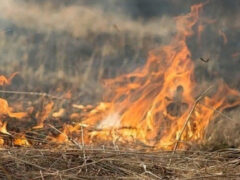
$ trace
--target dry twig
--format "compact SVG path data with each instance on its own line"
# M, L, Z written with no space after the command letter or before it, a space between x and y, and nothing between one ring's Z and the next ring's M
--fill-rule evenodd
M45 93L39 92L30 92L14 91L4 90L0 90L0 93L12 94L23 95L37 96L46 97L53 99L66 100L66 98L55 96Z

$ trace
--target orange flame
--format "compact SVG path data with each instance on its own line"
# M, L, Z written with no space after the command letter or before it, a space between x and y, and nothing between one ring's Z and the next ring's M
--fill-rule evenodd
M55 103L51 102L49 103L44 107L42 111L37 113L36 116L37 121L37 125L32 128L34 129L38 129L43 128L44 124L44 122L48 117L52 110L54 104Z
M199 4L191 7L191 12L184 16L176 17L176 23L178 31L175 38L169 45L161 47L149 53L149 57L145 66L136 70L132 73L108 80L105 83L106 88L111 88L110 92L106 93L105 97L106 101L101 103L87 114L83 123L84 123L98 130L90 131L90 141L107 141L134 142L139 141L145 144L156 148L167 149L171 149L179 136L191 108L195 101L195 95L194 90L196 86L194 79L194 65L191 59L191 54L186 43L186 39L193 34L192 28L199 19L199 11L203 5ZM225 84L220 83L217 93L211 97L207 97L203 98L202 103L198 104L184 133L182 134L181 141L187 141L202 142L204 135L204 131L214 114L214 109L222 110L240 103L240 100L233 103L228 103L227 95L235 96L239 99L240 93L229 88ZM205 106L210 106L212 110Z
M8 102L5 100L0 98L0 118L2 117L3 116L8 116L14 118L20 119L27 116L27 113L23 112L18 112L16 113L12 112L12 108L8 106ZM10 134L7 130L7 122L2 122L2 120L0 119L0 130L1 133L10 135Z
M8 78L4 77L6 76L0 75L0 86L3 86L11 84L12 79L19 73L16 72L14 73Z
M14 142L13 140L14 145L19 146L23 146L27 147L31 145L30 144L26 138L24 134L19 134L18 136L14 138Z
M20 119L27 116L27 113L25 112L18 112L16 113L12 112L12 108L10 107L9 107L8 103L5 99L1 99L0 97L0 105L1 107L0 112L0 116L3 115L8 115L10 117Z
M27 116L27 113L25 112L11 112L13 111L11 107L9 107L8 102L4 99L0 98L0 132L4 134L11 135L7 130L7 121L3 122L2 119L3 116L8 116L14 118L21 119ZM9 78L4 77L6 76L0 75L0 86L10 85L12 79L16 76L17 73L13 73ZM4 143L4 141L1 137L0 139L0 145L3 145Z
M0 132L4 134L11 135L7 130L7 122L2 122L0 119Z

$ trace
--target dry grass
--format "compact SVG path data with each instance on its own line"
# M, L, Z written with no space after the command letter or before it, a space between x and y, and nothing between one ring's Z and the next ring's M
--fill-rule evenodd
M148 152L126 149L118 149L111 147L92 147L78 148L67 146L69 147L39 149L29 148L20 148L0 149L0 174L1 178L10 179L203 179L207 178L212 179L235 179L240 178L240 149L226 149L213 152L195 151L178 151L173 155L171 151ZM168 166L170 159L172 159L172 164Z

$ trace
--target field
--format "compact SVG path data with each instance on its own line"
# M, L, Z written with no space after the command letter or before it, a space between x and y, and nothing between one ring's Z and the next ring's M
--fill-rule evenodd
M0 149L0 177L4 179L207 179L240 179L240 124L239 120L240 110L240 66L239 21L238 2L231 0L227 2L181 1L152 0L126 1L104 0L100 2L96 0L89 1L75 0L32 0L9 0L0 3ZM165 107L165 111L160 108L164 101L169 102ZM174 77L169 83L166 77ZM177 76L186 72L186 77ZM171 82L180 83L178 86ZM117 108L118 112L111 112Z

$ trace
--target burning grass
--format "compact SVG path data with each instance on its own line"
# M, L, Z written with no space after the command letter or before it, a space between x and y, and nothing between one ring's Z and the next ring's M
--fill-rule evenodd
M64 118L59 120L55 113L55 117L48 118L44 123L46 125L42 128L28 128L29 122L25 124L25 130L24 123L14 119L9 119L9 133L4 132L0 135L3 140L0 151L0 177L7 179L100 179L190 179L221 179L219 178L227 179L231 178L236 179L240 177L240 148L228 148L223 149L218 146L218 150L212 151L213 145L209 147L207 145L200 147L188 142L178 141L191 149L186 150L162 151L145 145L140 142L135 142L135 144L123 144L113 141L104 145L104 142L98 142L94 141L91 145L85 145L85 135L92 132L101 131L82 125L81 133L77 134L72 134L68 136L63 132L65 128L61 128L61 123L64 122ZM47 111L45 108L53 101L45 99L46 106L39 107L40 114ZM62 137L64 141L51 141L46 137L50 134L58 138ZM86 107L74 105L75 108L82 109L82 113L89 111L95 107ZM65 111L69 111L74 108L70 108ZM67 124L72 123L65 120Z
M190 142L177 141L189 149L180 151L176 149L172 151L161 151L137 141L133 143L121 143L117 141L106 142L102 141L92 141L92 143L87 145L84 138L89 134L102 132L101 130L81 124L78 133L70 130L78 123L74 118L80 119L78 112L75 116L71 111L76 110L81 112L82 116L95 109L93 106L85 106L73 104L63 111L60 109L47 118L45 114L54 101L56 105L62 104L63 107L70 103L64 99L52 99L50 95L34 93L34 96L41 96L35 99L30 95L30 99L33 104L27 104L31 107L34 103L38 105L36 110L29 110L31 119L28 121L22 121L14 117L2 117L3 123L8 122L8 128L4 125L6 131L1 131L0 168L0 177L7 179L106 179L202 179L206 178L213 179L230 179L228 178L236 179L240 177L240 148L232 148L222 149L220 146L216 151L211 151L214 145L208 146L196 146ZM36 128L37 122L44 122L44 127ZM67 112L72 115L72 119L65 118ZM18 107L11 103L7 107ZM64 121L66 123L64 127L61 126ZM26 96L23 101L29 100ZM126 128L121 131L131 130ZM19 100L19 94L15 98ZM55 111L54 107L50 107ZM225 115L221 112L221 116ZM102 131L103 136L105 131Z
M64 72L66 66L70 61L65 61L66 56L64 52L59 51L53 46L56 57L63 62L63 68L58 75L63 78L51 95L45 93L16 91L18 89L8 90L8 86L14 83L15 78L20 78L17 73L7 76L0 76L1 95L0 102L0 144L1 148L0 155L1 164L0 169L3 178L14 179L89 179L100 178L111 179L116 178L125 179L154 179L235 178L239 177L240 152L238 143L234 144L235 149L223 149L224 142L220 143L217 151L209 151L215 148L213 143L209 148L207 143L214 142L214 136L207 137L207 133L214 132L214 123L219 124L217 118L224 118L229 120L224 127L231 127L232 118L224 113L239 107L240 101L240 92L236 89L231 88L223 81L218 79L208 89L209 81L200 86L195 79L195 66L189 46L188 39L194 35L196 29L202 29L196 34L200 37L204 29L199 21L204 4L192 5L190 13L175 18L177 31L168 45L163 45L154 50L150 51L145 65L136 69L132 72L104 81L105 90L103 98L97 105L83 105L73 93L80 93L71 87L71 91L67 91L63 79L68 79ZM88 77L93 67L99 65L94 63L99 53L105 56L113 51L109 50L110 44L107 48L101 46L92 56L84 74L81 78L85 81L90 81ZM30 56L23 53L24 62L30 63L35 55ZM96 74L98 81L102 80L104 71L100 68ZM200 58L202 62L206 64L213 62L208 59ZM43 67L40 74L36 73L40 80L45 71ZM70 69L69 74L73 73L71 68L77 64L69 64ZM80 62L78 55L73 57L74 61ZM37 8L29 14L40 13ZM50 64L50 56L43 63ZM114 54L119 55L116 47L114 47ZM4 17L12 19L14 15L9 12L11 16ZM115 29L119 32L118 26L114 25ZM101 60L100 67L105 65ZM228 44L228 40L224 40L224 44ZM80 81L72 81L80 85ZM216 135L224 134L224 130ZM125 50L124 41L121 45ZM29 77L34 79L31 72ZM225 37L224 31L220 34ZM45 83L49 86L50 80ZM79 78L79 73L74 75ZM118 40L114 39L118 45ZM54 63L54 68L58 69ZM206 89L202 94L202 89Z

